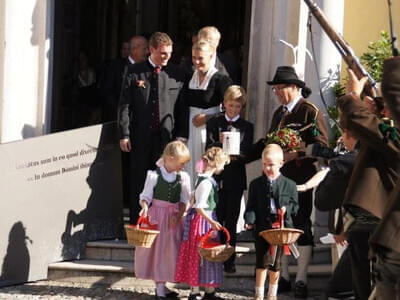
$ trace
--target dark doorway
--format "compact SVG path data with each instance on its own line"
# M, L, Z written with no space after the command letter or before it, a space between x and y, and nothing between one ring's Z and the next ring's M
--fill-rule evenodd
M153 31L163 31L168 33L174 41L174 55L171 62L180 63L181 57L190 56L191 40L191 35L203 26L210 25L216 26L220 30L222 37L219 51L232 56L238 63L243 73L246 73L250 16L251 1L241 0L218 0L214 1L204 0L60 0L55 2L54 57L52 116L52 132L60 131L94 124L102 122L101 117L101 94L99 90L102 84L103 74L109 61L119 56L121 44L135 34L140 34L148 37ZM84 78L78 76L82 73Z

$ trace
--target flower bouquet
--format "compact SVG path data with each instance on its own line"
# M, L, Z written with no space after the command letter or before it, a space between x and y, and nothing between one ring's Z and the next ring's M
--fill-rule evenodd
M280 145L284 151L289 151L296 150L300 149L300 147L302 140L299 134L299 132L290 128L285 127L278 129L278 130L268 134L266 140L266 144L269 144L274 143Z

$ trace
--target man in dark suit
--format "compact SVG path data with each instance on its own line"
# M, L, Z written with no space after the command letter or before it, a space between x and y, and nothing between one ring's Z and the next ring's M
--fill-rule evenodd
M185 137L180 128L174 127L175 123L184 124L178 121L179 115L174 116L174 108L186 75L177 67L168 63L171 56L173 42L166 33L155 32L151 37L149 42L150 48L150 56L146 61L129 66L126 75L119 105L118 123L120 130L120 146L123 152L130 152L130 178L131 184L130 207L130 217L131 223L135 222L140 211L139 202L139 195L143 188L147 170L155 169L155 163L160 156L165 145L175 137Z
M300 150L295 151L285 152L285 163L281 170L282 174L296 182L296 184L303 184L307 181L316 173L315 158L305 157L305 147L317 143L327 147L328 143L326 126L324 118L319 109L312 103L305 100L311 93L311 90L307 87L303 81L299 79L293 67L285 66L279 66L273 80L266 83L273 86L273 90L281 106L274 112L269 133L273 132L280 128L287 127L298 130L304 145ZM311 215L313 206L312 203L312 190L299 194L299 210L297 214L293 219L294 227L303 230L304 234L299 238L298 243L300 255L298 262L298 269L296 277L296 282L295 297L302 298L307 298L307 269L311 259L313 241ZM279 283L279 291L287 291L291 289L287 269L286 262L283 261L282 277ZM265 139L260 139L253 147L251 155L251 160L259 159L265 146Z
M123 77L128 65L145 61L148 55L148 43L147 39L139 35L137 35L132 37L128 43L124 42L121 52L121 57L111 61L105 73L104 83L101 88L103 97L102 122L114 121L117 116L118 103L120 96ZM129 153L123 152L121 156L122 168L123 201L125 206L129 204L130 181L129 172L130 166L129 157ZM126 50L126 46L128 46L127 54L125 57Z
M334 236L336 243L341 245L345 242L345 237L343 233L343 224L341 211L347 187L351 177L358 152L358 146L357 141L348 130L344 130L342 136L342 140L348 152L340 154L329 161L329 170L324 179L319 184L315 192L315 207L322 211L329 211L329 223L328 221L329 230ZM344 296L351 296L353 293L352 284L351 267L349 253L349 249L346 248L340 258L329 281L325 290L326 297L340 298ZM336 244L332 250L338 253ZM339 216L335 216L339 210Z
M243 88L237 85L232 85L226 90L223 102L226 112L208 120L206 125L207 133L206 148L214 146L222 147L221 136L222 132L234 131L240 133L240 151L238 155L231 155L231 160L230 164L226 165L219 177L221 185L219 192L219 200L217 206L217 213L218 221L227 228L231 236L230 245L236 247L236 231L237 223L240 212L241 201L243 193L247 186L245 162L245 157L248 153L253 143L253 124L241 118L240 115L241 110L245 105L247 101L247 96ZM232 273L236 273L235 264L235 253L224 264L225 272Z
M118 103L121 92L121 88L124 72L127 66L135 63L142 62L148 57L148 41L143 36L137 35L131 38L129 44L129 56L118 58L110 62L105 75L104 83L102 89L102 93L104 98L103 103L103 114L102 121L105 122L116 120Z

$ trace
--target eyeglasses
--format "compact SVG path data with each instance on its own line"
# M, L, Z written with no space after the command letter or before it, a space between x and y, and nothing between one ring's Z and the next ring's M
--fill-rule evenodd
M274 86L272 89L273 93L274 92L280 91L286 88L291 87L291 86L290 84L286 84L284 85L278 86Z

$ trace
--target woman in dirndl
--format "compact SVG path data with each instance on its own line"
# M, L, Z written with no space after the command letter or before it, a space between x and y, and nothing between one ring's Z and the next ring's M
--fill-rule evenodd
M206 120L210 117L220 112L220 106L223 100L224 94L227 88L232 85L232 81L228 76L216 69L215 64L215 57L216 49L210 43L205 40L199 40L192 46L192 59L195 70L189 82L185 84L181 96L188 110L188 123L184 126L188 126L188 146L191 156L191 160L187 166L187 171L194 182L196 175L195 164L201 157L205 151L206 137Z

